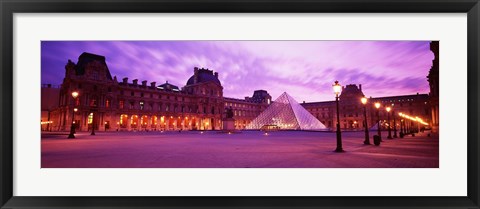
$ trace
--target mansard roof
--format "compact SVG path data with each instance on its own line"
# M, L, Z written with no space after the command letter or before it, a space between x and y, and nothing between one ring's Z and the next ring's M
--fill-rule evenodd
M87 64L94 61L98 61L106 67L107 71L107 78L112 81L112 77L109 70L107 65L105 61L105 57L103 56L90 53L86 52L83 52L79 57L76 66L76 74L79 75L84 75L85 73L85 68Z

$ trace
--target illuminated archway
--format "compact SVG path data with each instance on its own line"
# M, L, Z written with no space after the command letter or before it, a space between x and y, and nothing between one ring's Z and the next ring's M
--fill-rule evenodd
M143 115L141 118L140 123L142 128L147 128L148 121L148 117L147 115Z
M165 116L161 116L160 119L160 128L162 129L166 129L166 127Z
M157 116L152 116L151 119L151 128L156 128L157 124Z
M120 119L119 124L121 128L127 128L128 119L128 115L124 114L123 113L120 117Z
M139 123L139 119L137 115L133 115L131 116L131 120L130 124L131 128L135 129L137 128Z
M170 116L168 119L168 125L167 129L174 129L175 127L175 119L174 121L173 116Z

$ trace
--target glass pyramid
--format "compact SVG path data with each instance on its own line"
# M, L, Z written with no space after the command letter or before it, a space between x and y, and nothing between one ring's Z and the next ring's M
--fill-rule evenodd
M279 129L296 130L327 130L326 126L319 121L289 95L285 92L269 105L269 107L266 109L250 123L246 127L246 129L261 129L267 127L275 127Z

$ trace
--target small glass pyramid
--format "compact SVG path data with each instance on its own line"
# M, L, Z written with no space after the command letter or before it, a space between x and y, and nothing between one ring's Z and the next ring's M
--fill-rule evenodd
M262 129L266 127L275 127L279 129L294 130L327 130L326 126L319 121L289 95L285 92L269 105L269 107L266 109L250 123L246 127L246 129Z

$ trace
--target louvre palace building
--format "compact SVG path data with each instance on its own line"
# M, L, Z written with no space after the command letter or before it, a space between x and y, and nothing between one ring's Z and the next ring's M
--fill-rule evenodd
M173 85L181 81L167 82L160 84L153 81L112 77L105 61L105 57L85 52L80 55L76 64L69 59L65 67L65 76L63 82L60 86L42 85L42 110L41 127L42 131L69 131L73 120L77 131L88 131L93 127L100 131L132 131L195 130L221 130L227 107L232 108L235 121L235 129L243 129L272 103L272 98L266 90L256 90L251 97L239 98L224 97L222 84L218 77L219 73L208 69L194 67L192 75L183 86ZM343 87L340 96L340 122L342 130L363 130L365 126L364 107L360 99L366 95L369 101L366 105L367 117L366 123L368 127L375 125L378 120L385 122L390 119L390 124L394 124L399 127L401 118L397 114L402 113L421 118L425 122L429 124L425 128L438 126L438 42L432 42L431 47L435 57L428 78L431 94L394 95L387 97L368 97L362 90L362 85L350 84ZM299 102L303 107L330 130L334 129L336 122L336 110L335 101L322 101L318 102ZM381 103L381 108L377 109L372 105L376 102ZM385 110L388 105L393 110L388 114ZM78 97L72 98L72 92L78 92Z
M155 130L220 130L225 112L225 107L232 107L235 117L235 127L242 130L246 125L269 105L271 97L265 90L254 91L253 96L240 99L223 97L223 88L218 78L218 73L211 70L200 68L193 68L193 74L182 88L167 82L159 85L155 82L142 81L140 82L136 79L123 78L119 80L111 75L103 56L87 53L81 53L76 64L69 60L65 67L65 77L60 87L55 91L56 87L49 85L42 86L42 130L57 131L68 131L73 120L77 130L85 131L89 130L94 126L95 130L106 131ZM74 99L71 92L78 92L78 97ZM56 103L57 108L52 108L52 103Z

